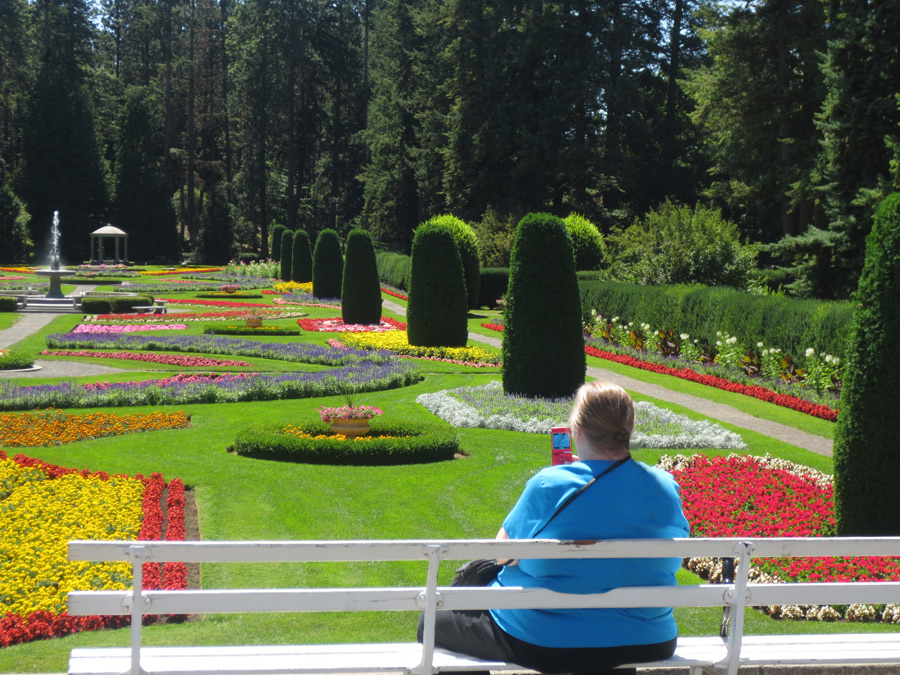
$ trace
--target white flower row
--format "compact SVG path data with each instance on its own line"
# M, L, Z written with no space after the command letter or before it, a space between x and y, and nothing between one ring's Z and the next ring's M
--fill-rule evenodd
M646 402L636 402L635 407L635 428L630 444L632 449L652 448L684 449L705 448L728 449L744 449L746 445L739 435L707 420L696 421ZM553 427L565 425L567 420L551 417L534 417L522 418L510 413L498 414L485 414L474 406L459 400L453 396L454 390L443 390L438 392L419 395L416 400L428 410L455 427L497 429L533 433L549 433ZM497 381L476 389L490 391L501 386ZM532 408L535 400L529 400ZM464 388L471 392L473 388Z

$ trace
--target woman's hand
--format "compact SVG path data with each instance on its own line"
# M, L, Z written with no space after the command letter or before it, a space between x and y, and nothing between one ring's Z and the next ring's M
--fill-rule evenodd
M508 534L502 526L496 535L495 539L500 540L509 540L510 538ZM518 563L518 560L502 559L497 559L497 562L502 565L514 565Z

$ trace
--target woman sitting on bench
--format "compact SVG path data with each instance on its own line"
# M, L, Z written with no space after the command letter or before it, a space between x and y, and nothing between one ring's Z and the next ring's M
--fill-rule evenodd
M623 388L608 382L593 381L578 390L569 422L579 456L574 463L545 468L529 480L516 505L506 518L496 538L582 540L688 537L689 526L682 512L677 484L669 473L631 460L629 446L634 420L633 402ZM671 656L676 648L677 628L671 608L629 608L621 609L529 609L437 611L435 646L483 659L510 662L545 673L605 673L622 664L662 660ZM681 558L664 559L597 559L569 560L535 559L506 562L490 585L504 587L539 587L572 594L602 593L616 587L675 585ZM615 674L629 673L629 669L618 669Z

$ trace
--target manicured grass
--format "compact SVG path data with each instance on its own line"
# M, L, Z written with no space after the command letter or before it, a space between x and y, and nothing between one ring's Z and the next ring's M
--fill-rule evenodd
M339 396L315 399L206 405L162 406L166 410L184 410L192 414L192 428L89 440L63 446L24 449L25 454L59 465L132 474L159 471L168 479L181 478L195 491L203 539L328 539L493 537L528 478L549 462L549 444L543 435L476 429L457 430L467 457L437 464L384 467L340 467L283 463L244 458L226 452L238 431L247 423L297 424L318 419L316 406L341 404ZM312 615L213 615L186 624L146 628L146 644L211 644L388 641L414 640L415 615L405 613ZM382 585L420 584L424 578L425 563L363 563L344 565L203 565L203 587ZM482 384L500 377L498 369L487 371L428 361L416 361L426 380L409 388L361 395L359 403L379 406L389 418L444 424L414 401L418 393ZM89 633L0 649L0 672L63 672L73 646L128 645L128 630ZM829 436L832 424L735 394L590 358L590 364L736 407L749 413ZM748 632L769 633L892 631L894 626L781 622L752 612L747 620ZM831 459L725 424L744 437L750 454L770 454L831 472ZM712 635L718 631L719 610L678 610L682 635ZM33 352L44 350L43 335L72 329L81 318L73 315L58 317L38 335L20 343ZM78 381L116 381L157 377L161 374L144 363L121 361L131 372ZM257 360L261 369L308 370L316 367ZM301 340L322 344L335 334L305 332ZM663 451L635 451L636 459L653 464ZM312 316L338 316L334 309L302 308ZM653 401L698 420L704 417L681 407ZM447 563L442 571L442 583L449 582L455 565ZM682 570L681 583L697 583L694 575ZM488 319L470 316L470 326ZM131 413L160 408L128 408ZM37 384L42 380L18 380L24 384ZM500 338L499 332L477 331Z

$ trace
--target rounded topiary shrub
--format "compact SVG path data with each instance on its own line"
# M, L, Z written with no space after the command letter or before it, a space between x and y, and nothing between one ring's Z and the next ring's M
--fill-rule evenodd
M286 228L282 233L280 256L280 277L282 281L291 281L292 267L292 254L294 233Z
M374 249L371 236L366 230L354 229L349 232L347 237L344 270L341 292L342 320L347 324L377 324L381 322L382 303L380 286Z
M459 252L459 256L463 267L467 298L467 307L470 309L479 308L480 268L477 237L472 227L455 216L449 215L440 215L430 219L426 224L439 225L448 228L453 235Z
M894 500L895 482L900 469L900 455L897 451L897 440L900 436L900 418L897 414L897 389L892 377L900 366L900 229L900 192L885 199L877 211L873 228L867 239L865 262L855 299L854 314L834 446L835 494L835 513L838 536L873 536L896 535L900 530L900 513Z
M271 252L271 260L280 261L281 257L281 250L283 233L287 228L283 225L279 223L274 225L271 235L272 239Z
M31 368L34 364L34 359L28 354L10 350L0 349L0 370L17 370Z
M597 227L581 214L573 213L565 218L566 227L571 239L575 260L576 270L598 270L604 262L606 255L606 250L603 238Z
M411 266L408 288L407 329L409 344L416 346L439 346L459 347L467 345L467 300L463 269L455 239L450 229L442 225L430 222L416 229L412 245Z
M317 298L340 298L344 264L339 237L336 231L332 229L325 229L320 232L317 238L313 255L313 269L312 273L313 295Z
M560 218L545 213L532 213L524 216L517 227L511 255L509 286L506 296L505 325L503 336L503 384L505 392L532 397L560 397L572 395L584 381L586 367L579 291L570 239L564 223Z
M341 440L334 438L329 425L319 421L304 423L300 428L264 426L251 427L242 431L235 440L233 451L240 455L262 459L315 464L368 466L426 463L450 460L459 450L459 440L454 428L445 426L416 424L402 421L391 422L377 418L370 421L371 433L356 440Z
M293 240L292 257L292 273L291 280L300 283L307 283L312 281L312 259L309 236L305 230L297 230L294 234Z

